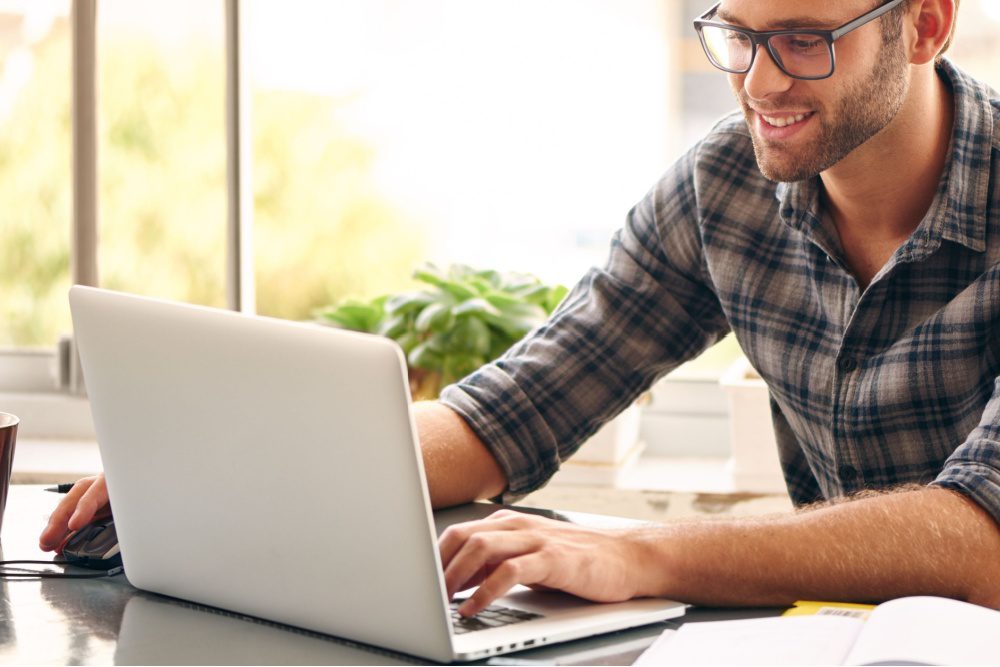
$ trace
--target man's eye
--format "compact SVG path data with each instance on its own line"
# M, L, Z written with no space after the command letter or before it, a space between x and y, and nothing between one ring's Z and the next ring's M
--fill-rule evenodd
M823 44L823 41L819 39L793 39L790 43L792 47L801 51L808 51L820 48Z

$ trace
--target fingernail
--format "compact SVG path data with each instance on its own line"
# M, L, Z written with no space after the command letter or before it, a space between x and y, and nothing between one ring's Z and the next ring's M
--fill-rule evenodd
M475 606L470 598L463 603L458 607L458 612L464 616L470 616L474 615Z

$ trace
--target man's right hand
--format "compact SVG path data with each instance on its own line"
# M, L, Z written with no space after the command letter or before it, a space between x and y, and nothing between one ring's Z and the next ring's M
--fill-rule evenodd
M89 523L96 517L102 517L111 514L104 474L78 480L56 508L50 517L48 524L41 534L39 545L43 551L51 551L59 549L68 535Z

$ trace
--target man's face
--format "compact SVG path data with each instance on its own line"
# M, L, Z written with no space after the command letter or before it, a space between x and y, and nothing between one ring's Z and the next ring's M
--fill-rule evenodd
M833 166L888 125L902 106L908 88L907 63L901 38L884 45L882 34L883 17L848 34L835 42L836 66L831 78L815 81L796 80L784 75L764 48L759 51L750 72L742 75L729 74L730 82L746 116L760 170L769 180L790 182L808 179ZM873 0L722 0L717 19L755 30L776 30L790 27L828 29L835 28L876 7Z

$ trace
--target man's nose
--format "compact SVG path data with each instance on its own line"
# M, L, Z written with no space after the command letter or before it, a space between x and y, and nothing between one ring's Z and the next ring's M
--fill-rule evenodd
M753 99L765 99L776 94L784 93L793 85L795 80L780 69L769 51L765 45L760 45L751 69L745 76L743 84L746 93Z

